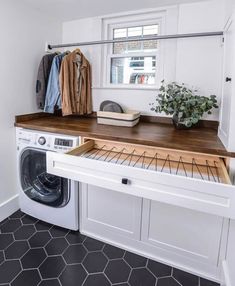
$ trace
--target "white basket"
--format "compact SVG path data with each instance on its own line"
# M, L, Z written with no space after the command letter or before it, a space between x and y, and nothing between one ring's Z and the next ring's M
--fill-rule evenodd
M98 111L97 114L97 120L98 124L102 124L118 126L131 127L135 126L139 121L140 117L140 112L134 111L130 111L130 110L125 113L108 112L104 111Z

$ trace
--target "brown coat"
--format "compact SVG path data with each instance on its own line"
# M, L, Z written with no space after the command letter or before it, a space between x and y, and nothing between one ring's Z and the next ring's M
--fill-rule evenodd
M60 76L61 99L62 103L62 112L64 116L74 114L81 115L88 114L92 113L91 85L91 69L90 65L88 61L78 48L64 58L61 65ZM78 61L77 57L80 56L80 68L78 68ZM80 70L80 75L78 78L78 69Z

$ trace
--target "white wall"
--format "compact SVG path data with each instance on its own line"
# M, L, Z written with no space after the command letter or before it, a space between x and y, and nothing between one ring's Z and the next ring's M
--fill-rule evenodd
M2 0L0 3L0 34L1 38L0 51L0 98L1 102L0 107L0 203L0 219L5 215L1 213L1 205L17 193L16 186L16 165L14 117L17 114L23 114L37 111L35 97L35 86L37 67L41 58L45 50L45 41L49 40L57 42L61 42L61 25L57 22L51 20L33 9L29 8L20 1L16 0Z
M175 80L193 85L200 90L202 95L216 94L220 102L221 93L222 51L221 38L214 38L192 39L164 41L165 47L165 51L164 78L168 81ZM223 29L224 7L220 0L213 0L181 5L167 8L165 33L169 34L176 33L217 31ZM112 89L102 88L101 51L101 46L83 47L81 49L90 61L93 69L93 99L94 111L98 110L101 102L107 99L113 100L123 105L124 108L141 110L142 114L155 115L149 108L149 103L154 102L158 90L144 90ZM101 31L102 17L94 17L63 23L63 43L101 40ZM208 119L218 119L218 110L217 112Z
M225 13L225 18L224 22L226 23L228 21L232 14L232 12L235 8L235 1L233 0L224 0L223 3L224 1Z
M214 93L221 100L222 82L223 54L222 37L210 37L203 38L183 39L178 40L176 74L176 80L180 82L185 82L199 89L202 95L207 96ZM224 8L223 1L205 1L205 2L181 5L179 12L179 17L178 32L183 34L193 32L199 32L222 31L224 26L224 21L223 12ZM219 119L219 110L216 110L210 119Z

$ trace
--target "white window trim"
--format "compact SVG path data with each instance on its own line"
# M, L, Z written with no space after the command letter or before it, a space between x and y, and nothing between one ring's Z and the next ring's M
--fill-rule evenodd
M114 84L110 83L111 57L123 57L128 56L128 54L119 54L121 55L113 54L112 51L113 45L104 45L102 49L102 59L103 59L101 71L102 77L102 87L110 89L140 89L155 90L159 88L162 79L164 79L164 41L159 41L158 46L157 52L146 52L146 56L147 55L156 56L157 61L156 70L156 84L152 85L142 84ZM147 25L159 24L159 35L165 33L166 27L166 10L163 10L146 13L140 13L127 16L122 16L110 18L102 18L102 39L104 40L113 39L113 29L117 28ZM145 54L139 52L135 54L139 56L144 56ZM129 55L134 57L134 52Z

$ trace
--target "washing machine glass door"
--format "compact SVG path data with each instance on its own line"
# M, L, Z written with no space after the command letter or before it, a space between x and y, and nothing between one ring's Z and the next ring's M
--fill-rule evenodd
M69 198L69 183L67 179L66 179L49 174L46 171L46 151L37 149L28 148L23 151L20 160L20 172L21 186L26 195L31 199L36 201L40 203L56 207L64 206L68 202Z

